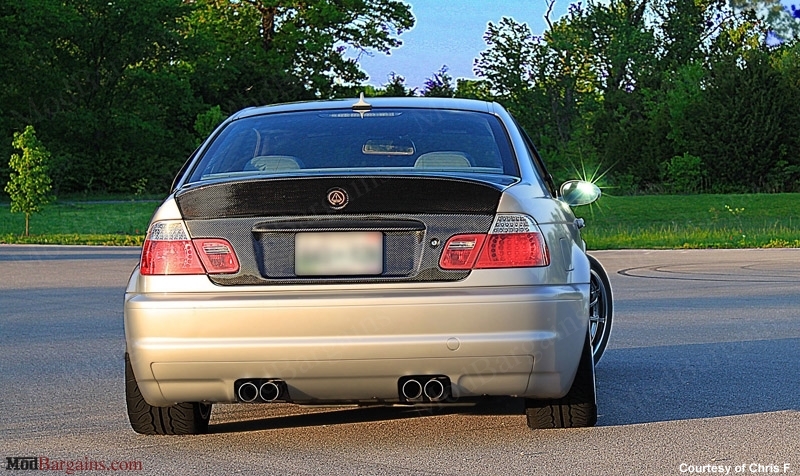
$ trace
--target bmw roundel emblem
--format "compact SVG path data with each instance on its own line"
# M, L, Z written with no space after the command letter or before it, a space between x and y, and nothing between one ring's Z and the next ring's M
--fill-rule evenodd
M344 189L340 188L333 188L328 191L327 196L327 200L332 209L341 209L345 207L349 202L349 198L347 193Z

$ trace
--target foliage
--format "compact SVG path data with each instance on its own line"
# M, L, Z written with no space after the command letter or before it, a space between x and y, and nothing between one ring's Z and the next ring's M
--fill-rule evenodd
M217 105L204 112L197 115L194 125L194 129L198 136L198 145L214 131L214 129L224 121L226 117L222 112L220 106Z
M532 81L533 65L529 62L534 56L534 51L537 44L527 24L516 22L513 18L503 17L498 24L489 21L484 37L487 47L475 61L474 69L477 76L485 78L492 87L492 93L502 97L511 97L524 91L530 87Z
M59 2L20 0L0 3L0 141L0 156L11 156L13 132L32 124L53 155L49 170L55 193L165 192L183 161L224 117L244 107L288 101L356 96L358 91L380 96L441 96L496 100L507 107L532 138L557 178L591 174L627 193L800 191L800 109L793 104L800 95L800 11L774 0L593 0L573 3L562 18L551 18L555 0L545 0L547 30L535 35L528 25L507 17L488 23L484 37L486 48L473 63L477 79L452 79L446 66L431 75L422 89L408 88L402 75L393 73L382 87L363 86L367 76L358 63L364 55L385 54L401 45L400 35L415 25L409 4L399 0L66 0ZM7 183L11 170L0 162L0 183ZM699 170L693 157L703 159Z
M218 118L250 105L350 95L366 76L357 63L358 55L388 52L402 44L397 36L415 24L408 5L396 0L237 1L221 0L67 0L62 2L20 1L0 4L0 85L0 137L11 139L12 132L32 123L53 152L51 171L55 192L127 192L145 185L147 190L165 192L181 165L197 144L196 133L204 134ZM4 163L0 168L0 183L6 182L9 172ZM3 138L0 153L8 156L11 152Z
M196 0L194 9L184 25L188 37L199 49L193 59L195 70L193 80L205 104L220 104L224 112L231 113L243 107L304 99L327 98L355 95L354 91L367 77L354 57L387 52L403 43L396 37L414 26L414 20L408 5L396 0L245 0L241 1L217 0Z
M700 92L698 101L689 105L680 120L681 144L690 153L703 158L711 189L722 192L736 190L755 192L767 191L769 187L766 179L781 160L788 165L800 165L796 154L790 153L789 144L796 143L795 132L800 125L795 101L791 97L793 91L770 65L766 52L754 50L743 59L727 56L713 62L706 74L707 87Z
M431 77L426 80L422 93L423 96L428 97L454 97L456 93L456 89L453 83L453 78L447 73L448 69L445 64L442 68Z
M495 100L490 90L489 83L483 80L473 80L462 78L456 79L456 86L455 97L461 98L483 100Z
M394 97L411 97L416 96L416 88L407 88L405 84L405 78L393 72L390 74L389 81L384 85L382 89L377 90L373 93L377 96Z
M769 44L770 31L755 9L722 0L592 0L571 5L566 16L554 22L548 17L554 0L548 0L547 31L536 37L526 25L509 18L488 25L484 38L488 47L475 62L475 71L490 92L513 113L538 145L555 176L571 172L580 175L582 167L599 170L607 182L629 193L712 191L716 192L796 191L800 157L791 152L800 148L800 110L793 104L800 93L800 48L796 39L779 45Z
M0 96L0 108L10 113L2 129L4 134L32 123L53 152L52 177L56 193L88 189L128 190L135 181L145 177L156 188L164 190L174 171L192 150L193 142L190 126L199 106L176 59L185 53L177 26L189 7L179 0L123 0L112 2L96 0L73 0L62 2L20 1L3 4L1 15L5 28L0 28L0 45L8 54L23 59L0 70L4 92Z
M702 187L702 180L705 174L703 168L703 161L698 157L685 153L681 156L676 156L665 163L664 180L666 186L671 193L690 194L699 192Z
M775 36L784 40L790 40L800 38L800 14L794 5L790 7L783 5L780 0L731 0L731 5L738 10L752 12L760 21L770 25L770 29Z
M52 184L48 172L50 153L36 137L34 127L29 125L22 133L14 133L13 147L19 149L21 154L12 154L9 164L12 171L9 181L4 188L11 198L11 206L10 211L13 213L20 212L25 214L24 236L29 236L29 221L31 214L39 213L43 207L53 200L51 194Z
M4 235L0 235L0 244L39 244L62 245L82 245L105 246L142 246L144 240L144 236L137 235L99 234L51 234L39 235L19 236L11 234Z

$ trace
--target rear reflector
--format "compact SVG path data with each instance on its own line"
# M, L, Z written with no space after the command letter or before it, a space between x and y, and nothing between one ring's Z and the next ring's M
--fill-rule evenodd
M239 268L238 260L232 247L227 240L215 238L211 239L206 238L191 240L182 221L166 221L155 223L151 226L143 247L140 265L140 274L145 275L196 275L209 273L214 274L228 274L238 272Z
M549 253L542 234L532 218L519 214L505 214L497 216L494 225L488 234L469 234L452 236L446 243L439 264L442 269L455 270L496 268L539 267L549 266Z

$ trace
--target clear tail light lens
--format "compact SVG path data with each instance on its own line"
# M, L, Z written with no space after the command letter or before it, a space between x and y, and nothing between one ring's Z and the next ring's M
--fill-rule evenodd
M155 223L151 226L143 246L140 268L141 275L194 275L211 273L216 274L236 273L239 269L238 260L232 247L228 241L223 239L191 239L182 221L165 221Z
M441 268L455 270L497 268L532 267L549 266L549 252L542 234L532 218L521 214L504 214L497 216L489 234L469 234L452 236L446 243L439 263Z

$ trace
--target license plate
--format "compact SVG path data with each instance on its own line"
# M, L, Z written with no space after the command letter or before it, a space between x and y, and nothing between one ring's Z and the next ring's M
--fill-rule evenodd
M299 233L295 235L295 275L300 276L372 275L380 275L383 271L383 234L379 232L322 232L318 233Z

